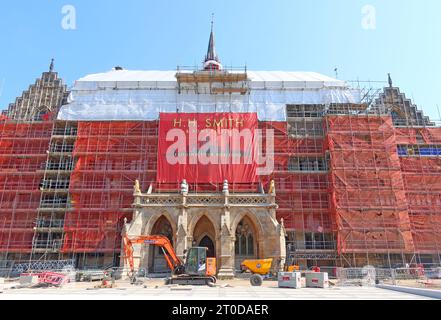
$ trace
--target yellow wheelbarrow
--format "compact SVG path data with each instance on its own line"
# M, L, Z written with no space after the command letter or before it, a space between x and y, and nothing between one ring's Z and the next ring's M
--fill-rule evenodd
M258 260L246 260L242 262L241 267L242 273L249 272L253 275L250 277L250 282L252 286L261 286L264 280L273 279L278 275L271 274L272 263L273 265L273 259L262 259Z

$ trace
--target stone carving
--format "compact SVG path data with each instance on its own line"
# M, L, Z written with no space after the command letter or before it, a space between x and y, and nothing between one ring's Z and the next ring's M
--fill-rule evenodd
M134 190L135 194L142 194L140 183L140 181L138 180L135 181Z
M274 195L276 194L276 190L275 181L273 180L271 180L269 191L269 194Z
M184 179L181 185L181 192L183 195L187 195L189 192L189 186L186 180Z
M223 193L226 195L230 194L229 193L229 183L226 179L223 184Z

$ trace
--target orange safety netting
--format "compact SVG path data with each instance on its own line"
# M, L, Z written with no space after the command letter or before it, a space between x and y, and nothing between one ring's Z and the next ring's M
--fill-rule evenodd
M328 141L330 156L332 194L331 201L331 210L338 227L338 252L342 253L373 252L371 253L413 252L414 248L407 202L397 149L394 129L391 117L355 116L331 116L326 118L328 131Z
M412 157L402 157L401 164L405 188L409 206L409 214L416 251L420 253L428 253L439 252L441 245L441 157L424 157L414 156ZM441 129L432 129L433 132L441 133Z
M121 240L120 236L122 229L122 223L126 217L130 216L129 214L120 212L106 212L89 210L91 211L77 211L69 214L69 218L65 222L65 229L64 250L71 252L113 252L120 249Z
M156 180L157 134L157 122L79 122L78 135L73 154L77 160L70 182L70 196L73 209L66 214L65 227L64 252L116 252L120 251L122 226L125 218L130 221L132 216L133 192L134 185L136 180L140 181L144 190Z
M40 185L43 175L44 165L46 161L53 126L53 122L37 123L27 123L1 122L0 127L0 247L0 252L15 252L30 253L32 249L32 244L41 196Z
M441 144L441 128L396 128L396 138L397 144L415 144L419 143L434 144Z
M269 177L261 177L262 182L265 182L264 186L267 187L269 180L274 179L276 186L276 201L279 207L277 211L277 217L279 221L283 218L285 226L288 230L295 230L301 232L316 232L320 233L331 232L335 229L329 210L329 178L326 172L297 172L290 168L290 160L294 158L324 158L326 149L325 141L322 137L308 138L297 138L290 136L288 130L286 122L262 122L258 125L260 129L274 129L274 148L275 172ZM267 151L264 146L263 152L265 155ZM266 132L264 131L263 136L266 140Z
M275 171L271 176L259 177L266 191L271 180L275 179L278 205L277 217L284 220L287 229L303 232L337 232L339 253L361 253L410 252L429 253L438 252L441 244L441 158L433 156L411 156L399 157L396 145L441 144L441 128L394 128L390 117L332 116L325 119L324 126L327 138L295 138L289 135L286 122L259 122L260 129L275 129ZM157 191L179 191L179 184L156 184L158 133L158 121L150 122L79 122L78 138L73 152L77 162L69 184L72 210L66 214L63 252L120 252L120 237L123 220L132 216L133 188L136 179L140 180L144 191L152 184ZM40 185L52 130L53 123L20 124L5 122L0 124L0 252L30 252L41 194ZM330 158L330 172L296 172L290 169L291 158L325 157L328 149ZM231 192L257 192L260 183L242 184L230 182ZM222 184L199 184L190 185L192 191L222 191Z

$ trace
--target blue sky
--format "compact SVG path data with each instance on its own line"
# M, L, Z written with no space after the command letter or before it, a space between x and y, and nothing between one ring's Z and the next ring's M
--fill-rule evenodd
M217 50L225 65L241 66L246 64L252 70L316 71L334 77L334 67L339 68L339 78L346 80L387 80L387 73L391 72L394 82L430 116L439 119L436 104L441 108L441 0L274 0L270 1L256 0L92 0L0 1L0 109L4 108L44 71L48 69L50 58L56 58L56 69L68 84L87 74L106 71L118 64L128 69L165 70L175 69L177 65L194 65L200 63L206 51L210 27L211 13L215 13ZM76 8L76 30L63 30L61 23L63 18L62 7L68 4ZM376 27L368 30L362 27L362 19L366 17L361 10L366 5L374 6L376 13Z

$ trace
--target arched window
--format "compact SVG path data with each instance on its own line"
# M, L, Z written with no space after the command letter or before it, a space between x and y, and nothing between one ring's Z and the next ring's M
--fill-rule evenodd
M40 108L36 110L33 116L32 120L34 121L38 121L45 120L44 117L50 112L48 107L44 106L41 106Z
M240 222L237 228L236 233L235 253L239 256L255 256L255 250L253 228L247 220L242 220L244 221Z

